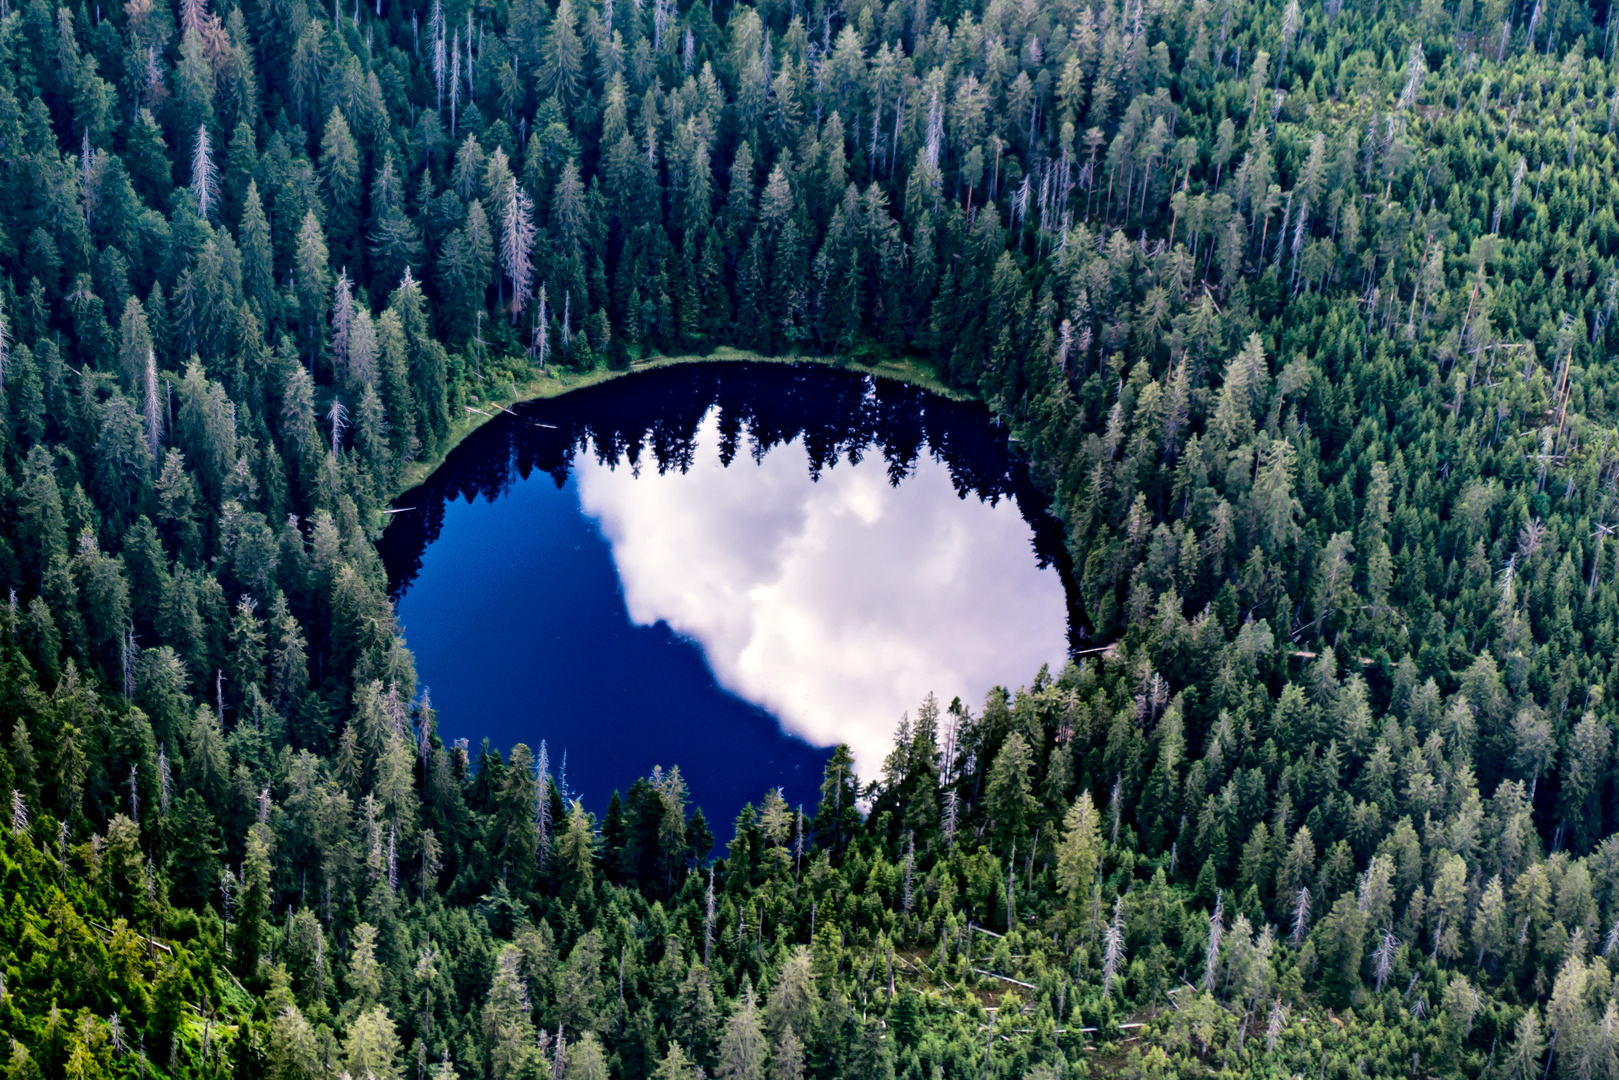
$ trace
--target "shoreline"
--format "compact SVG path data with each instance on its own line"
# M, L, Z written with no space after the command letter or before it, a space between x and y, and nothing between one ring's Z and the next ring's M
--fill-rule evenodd
M945 386L929 366L917 359L892 360L874 364L813 355L766 355L724 345L705 355L688 354L675 356L658 355L632 363L628 369L615 370L600 366L588 372L561 372L553 367L515 388L515 394L478 398L479 412L471 411L474 406L464 406L461 415L452 421L449 435L436 455L412 463L401 476L386 504L390 507L397 499L424 483L464 439L507 409L526 401L550 399L630 375L680 365L717 362L812 363L903 382L955 401L975 401L974 396ZM482 409L487 406L499 407L492 411Z

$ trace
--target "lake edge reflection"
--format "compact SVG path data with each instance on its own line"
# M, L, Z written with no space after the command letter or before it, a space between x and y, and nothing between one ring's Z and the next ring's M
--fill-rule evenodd
M876 392L875 415L861 416L867 435L861 447L899 434L898 413L907 397L933 414L943 414L942 425L905 425L932 432L975 414L994 425L987 406L975 401L954 401L913 384L811 361L706 360L634 372L552 397L524 400L468 434L421 483L401 493L392 503L409 511L394 514L377 546L384 559L390 597L399 600L420 568L419 553L440 536L444 501L462 498L498 499L537 469L550 474L559 487L565 482L576 453L602 433L596 422L563 426L569 415L638 384L702 377L700 382L737 390L736 376L763 382L785 370L802 389L824 379L837 379L870 386ZM1060 521L1046 511L1050 501L1029 475L1024 461L1006 442L961 446L960 438L945 437L945 447L927 444L950 467L960 495L974 494L983 499L1011 497L1034 532L1035 553L1043 565L1055 565L1063 578L1071 617L1081 609ZM690 464L691 438L707 410L691 408L698 393L673 401L635 439L612 427L606 444L596 442L598 459L622 452L633 469L641 466L640 455L649 449L661 470ZM828 437L837 424L822 423L791 432L766 425L752 433L769 448L798 434L806 437L812 456L812 474L854 445L853 437L839 442ZM742 422L757 414L721 400L724 461L734 455ZM913 439L908 452L890 462L896 480L920 452ZM846 410L851 406L850 394L817 395L816 406L831 400ZM983 458L1005 460L1000 476L980 465ZM1079 648L1078 623L1071 618L1070 646ZM680 423L686 425L686 437L677 437ZM864 393L855 400L864 407Z

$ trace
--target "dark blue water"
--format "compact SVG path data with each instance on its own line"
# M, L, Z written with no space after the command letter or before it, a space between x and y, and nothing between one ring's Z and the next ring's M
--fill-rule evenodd
M424 552L420 574L399 608L445 738L470 737L473 755L485 735L499 748L546 739L553 769L564 768L566 785L600 813L613 789L622 790L656 766L678 765L700 805L732 814L776 784L813 811L824 753L782 732L773 717L718 687L697 644L678 636L666 623L634 626L628 616L609 547L596 524L582 513L572 478L559 487L544 475L513 487L500 499L446 504L440 538ZM737 762L746 762L751 784L738 784Z
M783 732L778 716L719 685L722 643L683 636L658 617L632 618L626 590L636 531L652 498L700 498L668 485L688 472L712 486L746 481L790 508L830 494L827 483L859 478L855 468L881 467L879 488L923 483L930 470L948 470L943 501L961 507L1004 506L1022 537L1011 556L1061 608L1068 582L1059 529L983 408L938 399L911 387L815 365L703 364L635 375L548 401L529 403L485 426L459 446L427 483L396 501L402 507L379 545L422 684L430 691L443 739L468 738L474 755L485 736L499 749L546 740L553 769L565 766L567 787L595 811L655 766L678 766L722 843L740 807L779 785L789 803L813 812L827 749ZM811 587L806 594L832 611L858 601ZM714 526L724 507L694 506L691 524ZM581 479L590 481L598 518L581 509ZM779 678L769 672L752 679L764 701ZM1037 663L1021 664L1001 678L1010 683L1032 676ZM705 559L700 544L676 556L676 568ZM832 639L862 629L867 619L822 632ZM820 678L795 659L791 674ZM757 467L767 459L776 466L768 476ZM751 534L736 546L751 555Z

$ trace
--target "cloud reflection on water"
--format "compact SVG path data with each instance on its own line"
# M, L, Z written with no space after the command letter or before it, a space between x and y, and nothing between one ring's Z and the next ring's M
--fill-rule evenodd
M774 713L789 731L817 745L849 742L863 776L875 776L900 716L931 690L945 702L957 694L976 709L992 685L1022 685L1042 663L1061 664L1067 652L1067 611L1058 571L1038 566L1029 526L1013 501L959 496L946 465L925 452L896 487L881 456L845 457L812 480L802 438L721 465L718 410L712 408L700 423L689 469L635 469L582 454L573 467L583 510L597 520L609 540L631 619L644 626L663 621L698 643L722 686Z

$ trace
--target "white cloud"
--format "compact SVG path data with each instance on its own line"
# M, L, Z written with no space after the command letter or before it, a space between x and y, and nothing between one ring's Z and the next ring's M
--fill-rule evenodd
M722 686L775 714L787 729L814 744L850 743L863 776L878 771L900 716L933 690L944 703L957 694L976 709L991 686L1024 684L1046 661L1059 666L1066 654L1065 592L1055 570L1037 568L1029 527L1009 498L994 506L955 494L946 465L926 455L898 487L889 486L884 458L873 452L854 465L843 459L812 483L802 442L778 446L757 462L744 450L727 469L719 463L717 414L711 412L700 428L692 468L685 473L607 467L588 454L576 459L576 480L583 510L598 521L612 548L630 616L644 626L662 620L700 645Z

